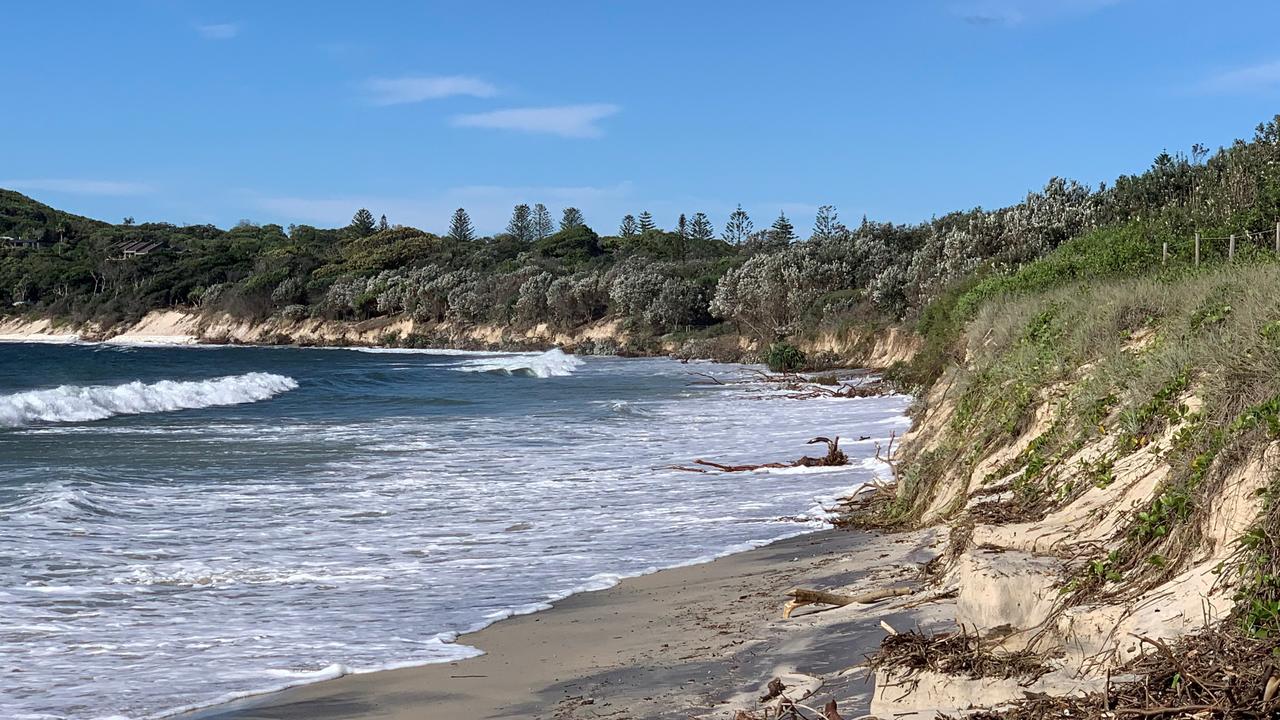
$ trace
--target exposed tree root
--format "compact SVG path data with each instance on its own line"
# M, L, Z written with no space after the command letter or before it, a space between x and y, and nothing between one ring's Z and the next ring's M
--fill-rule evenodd
M1032 651L1005 652L996 649L993 644L970 632L962 626L957 632L927 635L916 630L887 635L876 654L869 658L868 665L872 672L882 668L915 671L927 670L938 673L960 675L972 678L1015 678L1034 681L1049 671L1042 658Z
M1043 718L1072 718L1076 720L1109 720L1119 718L1212 718L1234 720L1280 717L1280 670L1277 659L1280 641L1247 637L1230 624L1183 637L1171 645L1156 639L1137 637L1153 651L1114 672L1140 678L1131 682L1108 681L1105 693L1082 696L1059 697L1036 694L1005 708L981 711L965 717L980 720L1039 720Z

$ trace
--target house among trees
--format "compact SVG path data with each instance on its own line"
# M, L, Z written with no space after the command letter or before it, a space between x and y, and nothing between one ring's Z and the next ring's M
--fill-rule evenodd
M121 257L126 259L136 257L144 256L163 248L163 243L159 241L139 240L127 242L119 246Z
M50 244L41 237L31 238L25 238L9 236L0 236L0 241L4 246L25 249L36 249Z

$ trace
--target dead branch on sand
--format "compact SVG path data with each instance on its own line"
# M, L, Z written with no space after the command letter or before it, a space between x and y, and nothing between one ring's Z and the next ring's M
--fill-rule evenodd
M817 457L803 456L792 462L778 462L757 464L731 465L696 458L692 464L712 468L725 472L746 472L764 469L773 469L799 467L830 467L847 465L849 461L848 457L839 447L839 436L832 439L820 436L809 440L806 444L826 443L828 450L825 456ZM666 468L683 471L704 473L708 471L700 467L676 466Z
M883 463L889 467L892 475L894 484L896 484L900 478L900 471L897 462L893 456L893 445L896 438L896 431L891 433L887 445L883 450L878 442L875 445L875 459Z
M795 610L801 607L816 604L828 605L834 607L841 607L853 604L870 604L887 598L908 595L915 591L910 588L884 588L853 595L848 595L798 587L789 591L787 595L793 598L784 604L782 617L787 620Z
M775 678L768 684L766 694L759 699L761 703L771 703L772 707L766 707L761 715L743 710L738 710L734 716L734 720L846 720L839 712L835 698L828 701L821 711L795 701L785 693L786 687L779 678ZM874 720L874 716L863 716L854 720Z

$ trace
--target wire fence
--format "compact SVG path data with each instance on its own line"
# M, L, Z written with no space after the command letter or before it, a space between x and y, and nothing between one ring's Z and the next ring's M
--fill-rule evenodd
M1195 233L1192 248L1187 248L1192 253L1194 264L1198 266L1201 262L1202 255L1211 249L1220 248L1222 243L1226 243L1228 260L1234 260L1239 249L1247 247L1270 249L1280 257L1280 222L1277 222L1274 229L1215 237L1203 236L1200 232ZM1162 264L1167 264L1171 257L1177 254L1179 248L1175 247L1171 250L1170 242L1165 241L1162 246Z

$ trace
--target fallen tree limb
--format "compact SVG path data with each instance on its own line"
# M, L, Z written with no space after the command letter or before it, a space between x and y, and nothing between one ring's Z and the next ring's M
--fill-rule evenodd
M779 462L756 464L730 465L701 459L697 459L692 462L696 465L714 468L723 472L746 472L764 469L779 469L795 467L814 467L843 466L849 463L848 457L839 447L839 436L832 439L819 436L808 441L807 444L826 443L828 451L824 457L816 457L804 456L792 462ZM670 466L666 468L688 472L708 472L698 467L678 466Z
M712 384L720 386L726 385L726 383L712 375L707 373L690 371L688 374L704 378ZM705 383L699 383L695 382L694 384L707 384Z
M806 588L796 587L787 593L792 599L785 604L783 610L783 618L788 619L794 610L800 607L815 604L821 604L841 607L853 604L870 604L886 598L909 595L915 591L910 588L883 588L854 595L847 595Z
M715 468L725 472L743 472L769 468L785 468L795 466L791 463L772 463L740 465L727 465L701 459L697 459L693 462L698 465L703 465Z

